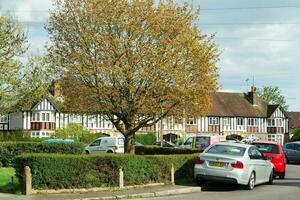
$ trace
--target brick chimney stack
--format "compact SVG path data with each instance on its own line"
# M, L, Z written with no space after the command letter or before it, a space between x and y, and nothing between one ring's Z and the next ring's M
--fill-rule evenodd
M251 86L251 90L252 91L248 92L248 98L251 104L255 106L259 105L258 104L258 100L257 89L255 86Z

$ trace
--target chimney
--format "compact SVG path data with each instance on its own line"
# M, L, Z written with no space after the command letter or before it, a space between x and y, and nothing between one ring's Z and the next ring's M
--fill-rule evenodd
M257 106L258 105L258 101L257 90L256 92L257 88L255 86L251 86L251 90L252 91L248 92L248 98L250 102L253 106Z
M59 82L57 81L55 81L51 84L50 89L50 93L55 97L57 97L61 95L61 86Z

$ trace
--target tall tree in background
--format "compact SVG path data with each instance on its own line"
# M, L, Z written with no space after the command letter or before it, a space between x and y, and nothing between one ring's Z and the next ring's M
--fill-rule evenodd
M27 39L23 30L18 22L6 16L0 16L0 73L0 104L1 110L4 110L4 113L12 104L13 97L16 93L16 86L20 78L18 75L20 75L21 66L21 62L19 60L19 56L23 55L27 51L26 39Z
M211 105L210 93L216 90L218 50L215 45L212 38L201 34L198 27L199 11L193 12L188 4L181 5L171 0L157 2L149 0L56 0L56 9L52 12L48 29L53 44L50 55L61 56L61 68L67 72L67 81L64 87L65 93L65 102L70 103L66 106L73 107L73 111L100 113L104 114L125 137L125 152L134 154L134 134L143 127L150 126L158 122L161 118L171 115L181 117L185 115L196 117L205 114Z
M288 109L288 105L286 104L286 100L284 96L281 94L281 90L276 86L265 86L262 88L258 89L258 95L264 99L267 102L271 104L276 104L280 105L286 112Z
M26 53L28 48L26 35L19 22L8 16L0 16L0 112L5 113L22 108L25 102L30 104L35 101L46 92L48 86L51 81L51 75L53 71L51 68L49 63L47 64L47 59L41 56L31 56L26 63L20 61L21 57Z

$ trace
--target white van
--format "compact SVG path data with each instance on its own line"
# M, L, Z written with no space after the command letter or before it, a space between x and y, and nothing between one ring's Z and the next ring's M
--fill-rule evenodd
M102 137L95 140L95 141L85 147L85 153L89 154L104 153L124 153L124 137Z

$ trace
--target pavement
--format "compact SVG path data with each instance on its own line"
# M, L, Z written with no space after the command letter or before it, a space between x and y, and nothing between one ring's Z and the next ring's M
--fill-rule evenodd
M121 190L113 191L81 193L62 194L32 195L27 196L23 195L17 195L0 193L0 200L62 200L60 199L67 200L101 200L124 199L129 199L150 198L159 197L173 195L185 194L187 193L200 192L201 188L198 186L191 186L169 185L161 185L159 186L155 186L140 188L125 189Z

